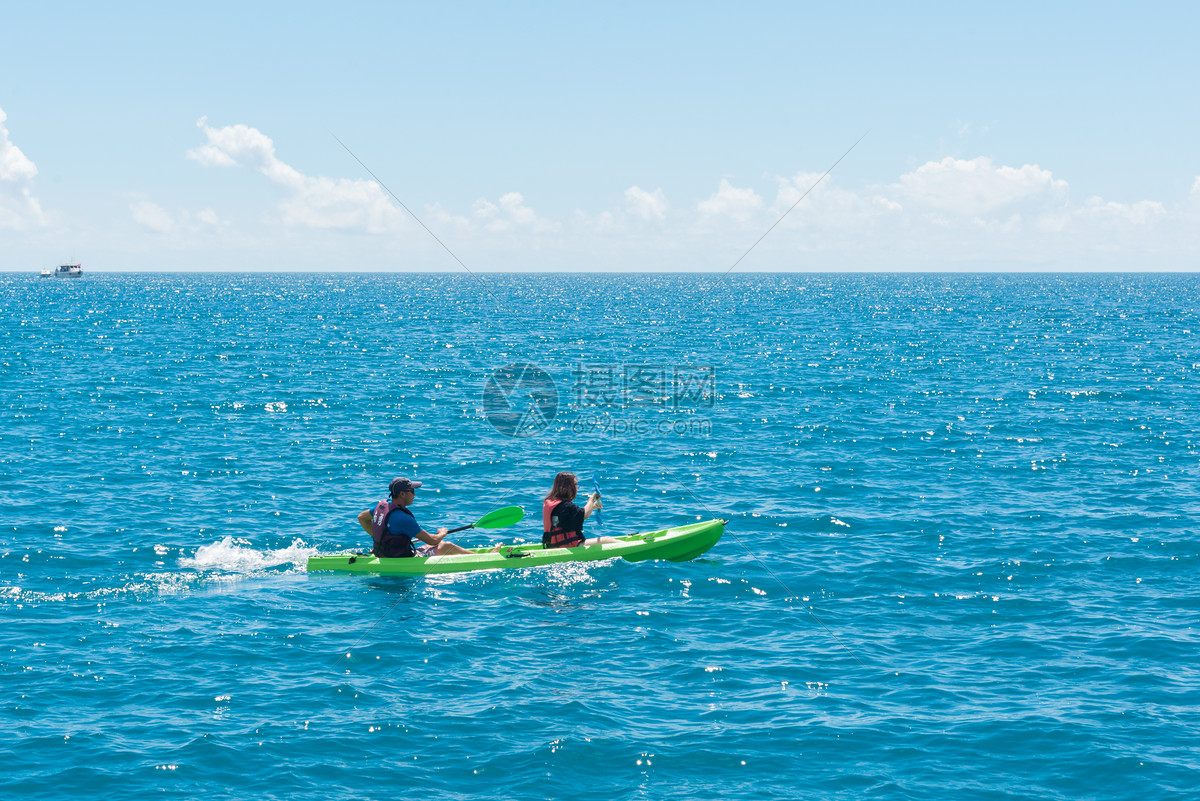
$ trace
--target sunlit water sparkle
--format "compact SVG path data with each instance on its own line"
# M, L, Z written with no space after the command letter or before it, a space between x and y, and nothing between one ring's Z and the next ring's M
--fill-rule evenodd
M167 796L234 798L705 798L1193 798L1200 781L1196 615L1200 607L1200 410L1197 276L563 276L90 275L76 282L0 273L0 570L3 796L131 800ZM509 532L462 532L464 545L538 536L538 501L559 468L601 480L607 534L723 516L730 530L710 553L687 564L615 562L412 579L304 573L308 555L366 545L354 518L400 473L427 481L415 508L424 525L464 525L500 503L521 503L531 517ZM712 406L571 408L579 364L713 367ZM542 435L514 441L488 425L481 390L492 369L521 360L541 366L560 387L560 413ZM604 413L610 430L580 431L580 414ZM707 429L656 424L705 421Z

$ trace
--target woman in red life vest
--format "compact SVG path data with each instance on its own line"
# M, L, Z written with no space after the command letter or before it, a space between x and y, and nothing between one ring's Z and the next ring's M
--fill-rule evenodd
M556 475L552 488L543 502L543 548L554 548L573 547L618 541L611 537L585 538L582 531L584 521L597 509L603 509L598 494L593 494L582 509L572 502L578 493L578 481L576 476L569 472L561 472Z

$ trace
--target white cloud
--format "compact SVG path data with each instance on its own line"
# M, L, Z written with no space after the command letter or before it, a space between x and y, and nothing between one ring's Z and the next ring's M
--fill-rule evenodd
M918 208L924 208L947 214L973 216L985 215L1018 203L1062 203L1066 201L1067 185L1065 181L1055 179L1051 172L1029 164L1016 168L1005 166L995 167L989 158L981 156L971 160L949 158L928 162L912 172L902 175L894 188L904 201Z
M720 178L714 192L672 208L662 187L649 191L634 183L605 207L570 213L537 211L518 190L479 199L468 209L454 209L428 203L421 217L455 253L462 249L473 269L558 269L565 265L655 269L726 267L713 261L715 253L737 255L790 212L738 269L1007 269L1117 265L1122 258L1135 270L1153 262L1143 257L1153 252L1185 263L1200 247L1194 224L1200 213L1200 176L1187 196L1174 204L1151 200L1125 203L1096 198L1073 202L1068 183L1037 164L1010 166L981 157L934 159L905 173L868 186L847 187L823 173L803 171L773 180L774 186L737 185ZM375 182L307 176L279 159L271 138L246 124L215 128L200 120L206 141L186 155L204 166L247 168L267 177L282 193L278 206L283 222L296 227L382 233L398 232L401 214ZM209 209L195 213L167 211L146 200L130 206L137 222L152 230L197 233L230 226ZM396 243L407 253L437 250L434 242L409 226L419 238ZM339 259L350 239L338 238ZM296 242L319 241L297 236Z
M159 234L177 234L180 238L173 244L194 243L195 239L190 239L185 235L210 232L214 229L227 229L229 225L228 221L222 220L212 208L205 208L197 212L183 210L172 213L158 204L146 199L134 199L129 205L130 214L134 222L151 232Z
M496 204L482 197L474 202L471 216L482 225L483 230L492 233L503 233L528 232L543 233L558 230L562 227L558 223L539 217L532 208L526 205L522 194L518 192L509 192L500 197ZM462 218L451 218L447 215L444 219L450 221L467 222Z
M841 187L830 174L802 171L789 178L775 178L776 193L768 207L759 186L736 186L722 179L716 192L675 213L657 218L653 194L633 186L615 207L596 213L576 212L565 240L580 239L579 251L600 254L612 264L636 263L654 270L676 264L688 270L711 267L714 252L742 253L761 233L770 233L738 269L1019 269L1055 267L1077 269L1104 265L1110 270L1124 258L1132 269L1166 268L1200 249L1195 223L1200 213L1200 178L1189 195L1175 205L1151 200L1123 203L1096 198L1073 203L1068 182L1036 164L1009 166L980 158L933 160L888 182L856 188ZM658 218L653 237L637 221ZM1158 261L1143 258L1153 251Z
M1009 166L980 158L932 160L890 182L855 189L841 188L830 176L802 171L789 179L777 178L777 194L769 209L757 203L757 187L737 188L722 180L720 191L698 204L693 222L711 222L688 227L701 257L706 243L724 246L758 226L765 232L792 209L742 266L766 269L970 269L972 265L993 269L1090 268L1099 265L1137 269L1194 263L1200 244L1196 223L1200 213L1200 177L1192 186L1192 191L1173 205L1155 200L1120 202L1097 198L1073 202L1068 182L1036 164ZM715 227L710 223L721 218L739 223L737 229ZM676 240L685 234L677 229L665 233Z
M874 224L881 218L901 212L903 208L900 203L875 193L859 193L839 187L831 175L801 171L790 179L776 178L778 185L776 199L769 210L772 218L777 219L786 214L781 227L812 231L852 229Z
M32 192L32 182L38 172L36 165L9 139L9 133L4 124L7 119L6 113L0 108L0 227L19 230L32 226L45 224L46 220L40 204Z
M771 208L772 213L777 215L785 212L804 197L803 207L809 208L813 207L812 194L819 191L821 201L825 203L833 190L831 177L826 177L821 173L810 173L801 171L790 179L782 178L777 178L778 188L775 202Z
M225 167L240 166L256 170L286 192L288 196L279 204L284 223L291 226L324 229L359 230L373 233L383 233L401 228L404 216L375 181L307 176L277 158L273 141L259 130L240 124L218 128L209 126L205 117L197 123L206 136L208 143L188 151L186 157L207 166Z
M1184 204L1188 211L1194 215L1200 214L1200 176L1197 176L1194 180L1187 198Z
M1098 197L1088 199L1086 205L1079 211L1082 215L1109 222L1118 221L1137 226L1152 225L1156 222L1165 218L1167 211L1162 203L1148 200L1127 204L1104 200Z
M625 207L627 212L648 221L664 222L669 206L662 189L658 188L652 192L648 192L635 185L625 191Z
M484 198L477 199L473 206L472 212L475 217L482 220L489 220L495 218L499 213L499 207Z
M523 196L517 192L510 192L500 197L499 206L508 213L515 224L520 225L532 226L537 224L538 218L531 208L525 206Z
M22 151L9 141L9 132L3 124L7 119L6 113L0 108L0 180L13 182L30 181L36 176L38 171L34 163L26 157Z
M702 214L716 217L727 216L741 222L748 221L753 214L764 207L763 198L751 188L742 189L733 186L725 179L721 179L717 192L697 205Z
M135 222L152 231L159 233L169 233L175 229L176 223L174 219L166 210L154 203L146 200L141 200L130 204L130 211Z

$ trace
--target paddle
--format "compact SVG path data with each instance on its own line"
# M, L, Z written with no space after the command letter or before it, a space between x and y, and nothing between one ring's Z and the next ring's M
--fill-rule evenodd
M593 472L593 482L595 493L598 499L600 496L600 492L597 479ZM602 524L601 510L597 509L594 511L597 526L601 526Z
M447 534L473 528L496 529L511 526L523 519L525 512L520 506L509 506L496 509L486 514L474 523L448 530Z

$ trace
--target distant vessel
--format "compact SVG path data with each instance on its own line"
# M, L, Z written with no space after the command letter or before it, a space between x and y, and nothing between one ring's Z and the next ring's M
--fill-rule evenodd
M48 269L42 270L40 274L42 278L57 277L82 277L82 267L80 263L68 264L59 266L56 270L52 271Z

